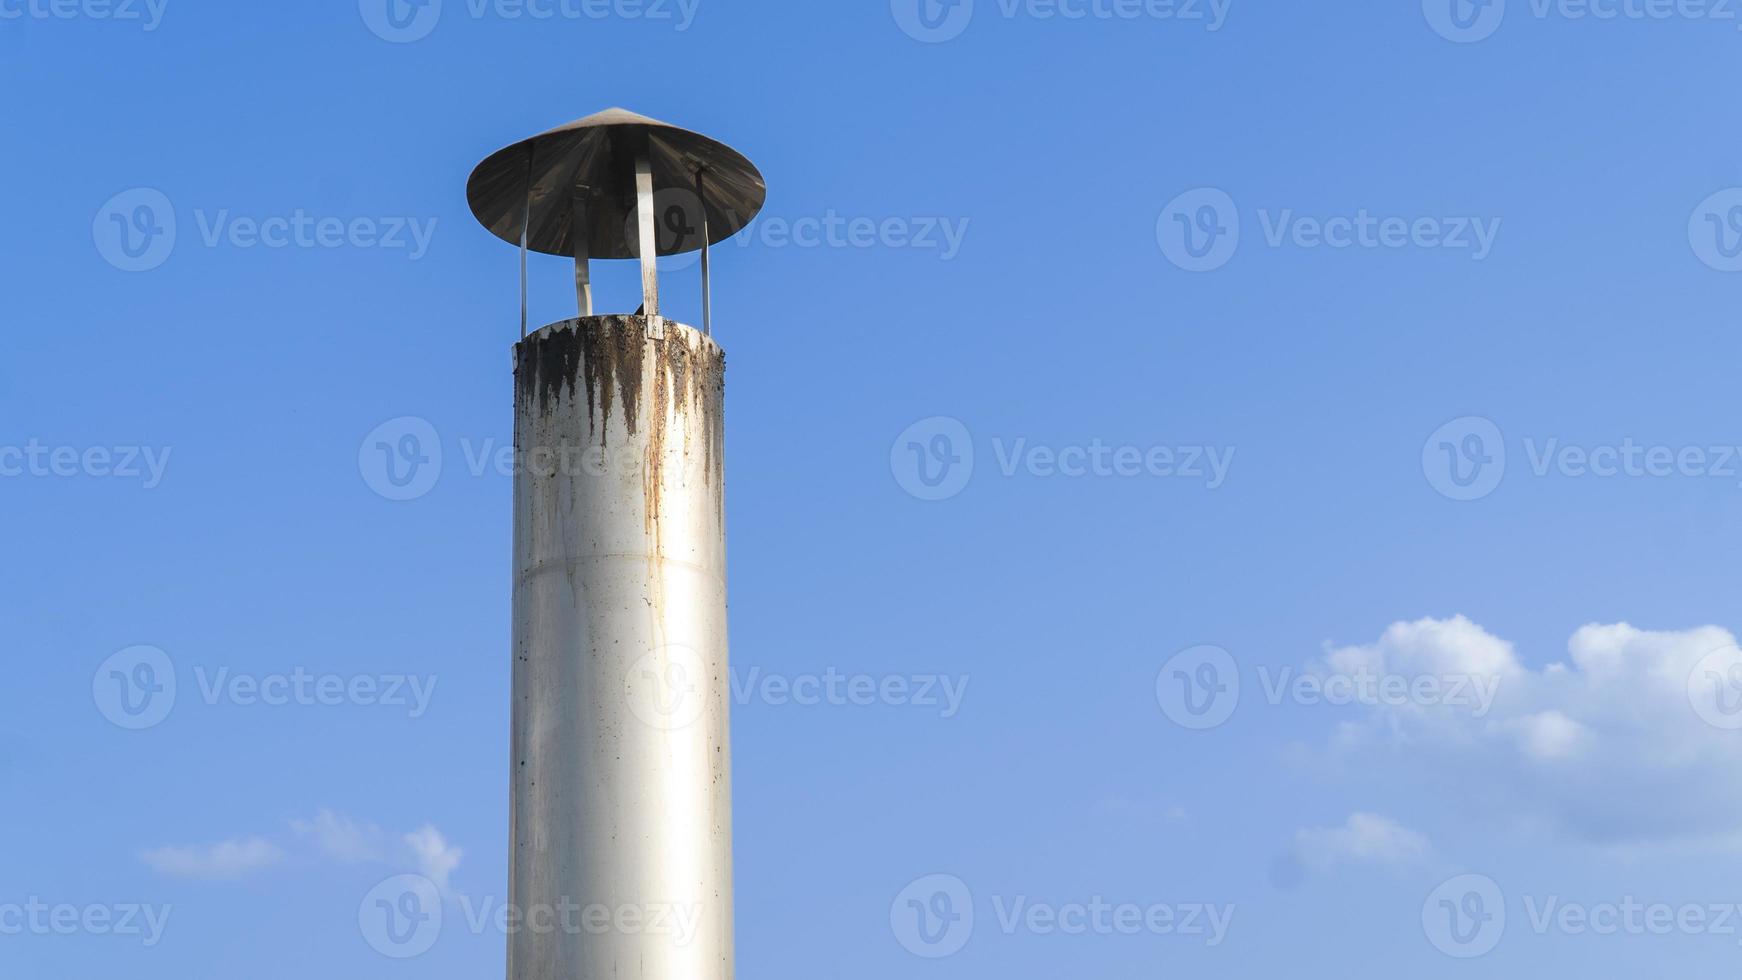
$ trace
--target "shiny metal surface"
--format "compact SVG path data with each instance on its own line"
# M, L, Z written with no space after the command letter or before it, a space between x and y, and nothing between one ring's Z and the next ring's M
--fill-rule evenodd
M598 316L549 325L516 346L515 482L511 902L527 919L509 938L509 980L728 980L733 976L732 827L723 474L723 352L696 329L667 320L660 338L649 337L649 317Z
M651 257L657 255L659 234L657 230L655 206L655 187L649 158L645 153L636 156L635 167L638 214L638 246L635 254L641 257L640 265L643 285L643 304L640 312L655 319L660 315L657 264Z
M567 257L575 255L573 198L578 184L589 189L586 209L587 255L598 260L638 257L635 158L645 152L649 160L655 194L681 190L662 203L658 254L681 254L701 248L704 223L711 244L719 243L747 225L766 203L766 184L756 167L737 151L708 137L621 109L610 109L514 144L491 155L473 171L468 184L468 200L477 219L496 236L518 246L529 199L528 247L534 251ZM709 192L705 206L694 201L697 174L705 173Z
M582 236L576 236L571 243L576 246L574 253L578 316L585 318L593 315L593 303L589 254L585 250L586 239ZM586 226L587 190L586 185L577 185L571 201L572 214L571 219L573 226Z
M712 299L711 246L709 241L710 229L707 222L705 203L707 199L707 191L704 173L697 175L696 191L697 200L704 203L700 209L703 217L701 259L701 289L703 333L707 336L712 336Z

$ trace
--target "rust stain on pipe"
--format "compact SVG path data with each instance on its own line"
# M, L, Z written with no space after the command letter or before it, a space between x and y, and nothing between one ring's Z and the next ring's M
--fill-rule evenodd
M702 480L711 490L717 519L723 520L724 408L725 354L712 340L670 321L662 339L647 338L647 318L635 316L599 316L555 324L522 342L517 349L517 372L524 379L516 386L522 398L538 398L541 414L549 415L552 405L585 395L590 439L596 439L600 448L609 448L612 417L620 411L625 431L633 438L649 426L644 476L648 533L657 535L668 447L675 435L679 451L703 453Z

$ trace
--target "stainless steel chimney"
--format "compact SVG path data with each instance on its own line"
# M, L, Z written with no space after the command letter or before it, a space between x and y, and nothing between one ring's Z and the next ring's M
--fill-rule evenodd
M620 110L610 110L518 143L490 156L472 175L467 192L477 218L494 234L521 247L522 339L515 349L515 430L511 876L510 980L724 980L734 974L731 781L724 491L724 352L711 336L709 247L738 231L761 209L766 193L762 177L745 157L705 137ZM578 316L526 334L525 265L527 251L574 258ZM662 316L655 257L703 250L702 329ZM642 262L642 309L634 315L594 315L590 259L633 257Z

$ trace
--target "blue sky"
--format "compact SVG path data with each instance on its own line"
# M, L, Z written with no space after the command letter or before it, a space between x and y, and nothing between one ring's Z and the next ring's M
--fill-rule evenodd
M510 439L508 350L518 331L515 253L471 221L463 196L470 167L502 144L616 104L722 138L758 163L771 188L762 220L716 254L715 329L727 352L739 972L754 977L1049 977L1729 975L1741 934L1742 730L1731 542L1742 530L1734 304L1742 287L1742 159L1730 69L1742 44L1737 4L1627 0L1327 4L1004 0L799 5L708 0L254 5L192 0L0 0L0 77L8 90L5 350L0 359L3 649L16 681L0 688L0 972L21 976L477 977L501 973L504 936L486 922L506 883L510 481L491 460ZM431 884L444 924L421 956L382 940L358 910L406 874ZM367 448L411 435L442 458L423 486L394 487ZM533 262L533 323L571 315L567 265ZM635 270L595 267L601 309L634 308ZM673 264L668 312L694 320L693 269Z

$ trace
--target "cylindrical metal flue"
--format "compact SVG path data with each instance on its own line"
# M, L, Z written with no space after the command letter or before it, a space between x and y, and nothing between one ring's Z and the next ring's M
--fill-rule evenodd
M701 332L672 321L638 316L594 316L548 325L516 346L512 857L510 899L521 921L509 930L509 980L727 980L733 976L731 810L723 459L724 352Z

